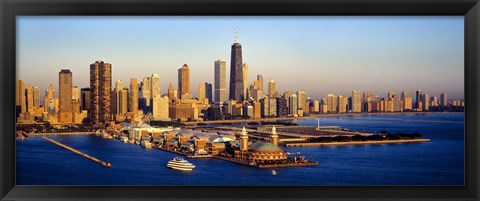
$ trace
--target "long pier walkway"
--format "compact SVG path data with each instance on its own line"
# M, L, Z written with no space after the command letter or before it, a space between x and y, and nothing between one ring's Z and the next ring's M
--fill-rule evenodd
M105 167L110 168L111 166L112 165L108 162L105 162L89 155L79 151L73 148L61 143L51 139L47 137L42 137L42 138L55 144L68 150L73 152L74 153L78 154L84 157L100 164Z

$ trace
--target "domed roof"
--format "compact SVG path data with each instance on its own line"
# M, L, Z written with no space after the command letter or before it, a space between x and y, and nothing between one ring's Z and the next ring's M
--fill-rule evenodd
M249 149L257 151L276 151L281 150L279 151L283 150L281 149L277 146L271 143L267 142L256 142L251 145L250 145Z
M213 136L209 137L209 141L212 142L226 142L233 141L235 140L229 137L225 136L215 135L217 136Z

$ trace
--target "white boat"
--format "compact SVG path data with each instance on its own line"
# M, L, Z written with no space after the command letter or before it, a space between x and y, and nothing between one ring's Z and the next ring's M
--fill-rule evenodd
M274 170L272 170L272 175L276 175L278 173Z
M167 167L170 168L178 170L187 171L192 171L194 167L196 166L190 163L186 160L180 157L176 157L174 158L168 162Z
M120 141L124 142L125 143L129 142L128 141L128 137L124 136L122 137L120 137Z
M146 149L151 148L152 148L152 143L151 143L147 141L141 141L140 145L144 148L148 148Z

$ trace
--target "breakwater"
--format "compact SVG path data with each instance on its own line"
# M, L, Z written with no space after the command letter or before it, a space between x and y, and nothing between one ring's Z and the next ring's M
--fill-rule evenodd
M285 147L303 147L322 146L337 146L358 145L379 144L385 144L406 143L413 143L428 142L432 141L430 139L426 139L422 138L423 139L413 139L395 140L391 140L371 141L358 141L338 142L312 142L292 143L284 144Z
M112 165L108 162L103 161L89 155L79 151L73 148L61 143L51 139L47 137L41 137L44 139L55 144L68 150L73 152L74 153L78 154L84 157L100 164L105 167L110 168L111 166Z

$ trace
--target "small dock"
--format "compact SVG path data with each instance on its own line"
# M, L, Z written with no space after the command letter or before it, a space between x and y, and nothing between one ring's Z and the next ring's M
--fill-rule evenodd
M47 137L42 137L42 138L55 144L68 150L73 152L74 153L78 154L84 157L100 164L105 167L110 168L111 166L112 165L108 162L105 162L89 155L79 151L75 149L64 144L58 142Z

